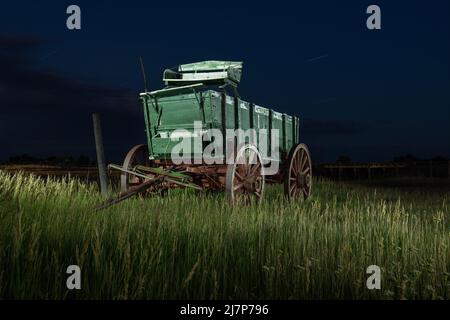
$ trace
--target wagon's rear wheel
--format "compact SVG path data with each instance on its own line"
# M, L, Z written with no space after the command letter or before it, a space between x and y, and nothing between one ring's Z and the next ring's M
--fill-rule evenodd
M150 166L149 154L148 150L148 146L144 144L140 144L135 146L130 150L126 156L123 164L123 168L128 170L132 170L136 165ZM121 175L121 191L123 192L127 191L131 187L136 186L144 182L144 178L138 177L128 173L123 172Z
M263 197L265 181L263 174L264 170L260 154L255 146L247 144L238 148L234 163L228 164L226 178L226 195L232 204L248 204L252 202L256 202L259 203Z
M301 195L305 199L311 195L312 183L312 164L309 150L305 144L298 144L291 149L287 162L287 166L284 178L284 192L287 198L291 200L294 199L298 199Z

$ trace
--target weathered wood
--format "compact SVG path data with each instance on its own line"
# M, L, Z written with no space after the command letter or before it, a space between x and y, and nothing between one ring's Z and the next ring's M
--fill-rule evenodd
M108 191L108 178L106 168L104 152L102 132L101 128L100 117L98 113L93 113L93 124L95 140L97 159L101 192L104 195L106 195Z
M123 201L140 193L142 193L154 185L158 183L161 183L164 179L162 176L161 178L153 179L154 180L149 180L135 187L131 187L128 191L122 192L116 197L114 197L110 198L95 208L97 210L102 210Z

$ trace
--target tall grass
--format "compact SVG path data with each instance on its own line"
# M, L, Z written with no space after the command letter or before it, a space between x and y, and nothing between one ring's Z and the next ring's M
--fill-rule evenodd
M313 199L290 204L282 196L282 191L277 185L269 188L264 202L259 206L232 208L224 201L223 194L200 194L190 191L177 190L164 197L131 199L101 212L95 212L92 208L102 200L95 187L69 178L61 181L47 180L20 174L13 176L0 172L0 298L12 299L181 299L441 299L449 299L450 295L450 200L449 193L429 193L420 190L374 189L363 186L358 187L323 181L316 182ZM382 290L368 290L366 286L366 267L375 264L382 269ZM66 286L66 267L73 264L81 266L82 289L70 291Z

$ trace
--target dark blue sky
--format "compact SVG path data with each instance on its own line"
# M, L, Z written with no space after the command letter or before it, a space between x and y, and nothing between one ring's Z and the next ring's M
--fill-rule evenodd
M245 100L301 117L301 139L309 144L315 161L333 161L343 153L358 161L388 160L395 156L410 153L423 158L439 155L450 156L450 1L327 1L259 2L242 0L237 2L111 1L18 1L0 4L0 160L16 154L27 153L38 156L94 154L91 115L93 111L101 111L108 159L120 159L131 146L145 140L142 112L136 96L143 86L137 57L143 56L151 89L162 88L162 70L177 64L211 59L244 61L243 77L239 90ZM66 7L71 4L80 5L82 14L82 30L72 32L66 28ZM366 28L366 9L372 3L381 7L382 30L371 31Z

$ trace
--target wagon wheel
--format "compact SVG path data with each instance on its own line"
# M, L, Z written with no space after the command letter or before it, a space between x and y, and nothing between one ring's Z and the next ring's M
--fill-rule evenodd
M132 170L136 165L150 166L149 154L147 145L143 144L135 146L130 150L126 156L123 164L123 168L128 170ZM121 175L121 192L125 192L131 187L144 183L144 178L138 177L128 173L123 172Z
M239 148L233 164L228 164L226 176L226 196L233 204L240 203L248 204L255 200L258 204L262 200L263 196L265 181L263 173L264 169L260 154L255 146L247 144Z
M309 150L305 144L298 144L291 149L287 162L287 169L284 176L284 193L288 199L297 199L301 194L305 200L311 195L312 181L312 164Z

